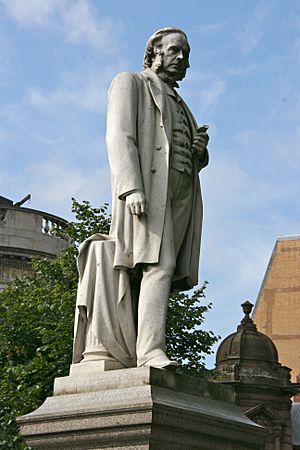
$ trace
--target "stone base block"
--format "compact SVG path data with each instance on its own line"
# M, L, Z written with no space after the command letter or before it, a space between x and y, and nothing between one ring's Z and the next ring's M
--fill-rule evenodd
M151 368L134 368L95 373L84 379L77 375L56 379L55 385L55 395L46 399L43 405L35 411L18 419L22 433L27 443L35 449L51 450L113 449L212 450L258 450L264 447L266 430L251 421L233 404L233 390L225 386L168 371Z
M102 359L104 360L88 361L83 362L79 363L70 365L70 375L77 377L83 376L81 377L89 378L90 374L108 371L120 369L125 369L125 367L118 361L113 360L109 359ZM68 376L64 378L69 378Z

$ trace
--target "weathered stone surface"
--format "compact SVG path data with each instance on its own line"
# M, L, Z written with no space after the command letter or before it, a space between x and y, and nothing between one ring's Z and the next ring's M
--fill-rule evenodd
M71 449L75 450L108 448L149 449L210 449L235 450L260 449L265 440L265 430L248 419L233 403L233 390L227 386L217 385L197 378L180 375L173 372L150 368L136 368L105 372L99 372L98 377L95 373L83 380L79 376L77 386L73 376L57 379L55 385L55 395L46 399L43 405L32 413L18 419L22 433L28 443L35 449Z
M113 79L108 94L106 142L112 181L112 217L110 236L93 235L83 243L79 250L78 266L79 270L79 284L76 306L73 363L80 363L87 354L102 359L105 352L127 367L144 366L162 368L179 366L177 362L167 358L165 332L169 296L171 287L182 290L189 290L198 284L198 270L203 212L199 173L208 163L208 125L199 126L188 107L175 89L184 77L189 66L190 48L186 34L178 28L168 27L156 31L148 40L144 57L144 70L140 72L122 72ZM138 273L133 303L127 269L134 269ZM132 312L132 303L138 307Z
M215 381L225 383L232 386L235 390L235 402L248 417L252 420L268 429L268 434L265 445L265 450L291 450L293 446L291 432L291 417L290 413L291 403L290 398L297 392L297 388L290 382L290 369L280 364L276 347L270 338L258 331L250 315L253 306L249 301L242 304L245 315L237 329L236 333L231 334L223 340L218 349L216 359L216 372L214 377Z
M30 262L33 257L54 257L68 245L68 241L58 238L50 233L52 225L62 226L68 223L63 219L44 212L35 210L14 205L7 199L0 197L0 292L12 281L15 276L20 278L33 272Z

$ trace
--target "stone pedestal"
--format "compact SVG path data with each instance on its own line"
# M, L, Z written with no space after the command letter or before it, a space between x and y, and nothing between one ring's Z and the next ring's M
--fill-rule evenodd
M35 449L70 449L74 450L93 449L151 449L176 450L193 449L248 450L261 449L265 440L265 429L251 421L234 404L233 389L193 377L183 376L174 372L151 368L133 368L103 372L94 371L88 375L76 373L68 377L59 378L55 380L54 396L47 398L43 405L35 411L18 419L22 434L28 443Z

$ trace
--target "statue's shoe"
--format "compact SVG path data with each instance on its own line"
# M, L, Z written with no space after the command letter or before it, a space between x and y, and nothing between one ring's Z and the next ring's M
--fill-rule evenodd
M143 367L152 367L167 370L175 370L179 367L179 363L176 361L171 360L165 355L161 355L154 357L149 360L144 364L143 363Z

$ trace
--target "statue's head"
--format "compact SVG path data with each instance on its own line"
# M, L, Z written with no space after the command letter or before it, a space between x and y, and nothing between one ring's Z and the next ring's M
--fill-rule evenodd
M147 42L144 59L144 68L150 68L167 81L176 81L181 80L185 77L186 71L189 66L189 59L190 47L185 33L178 28L168 27L159 30L152 35Z

